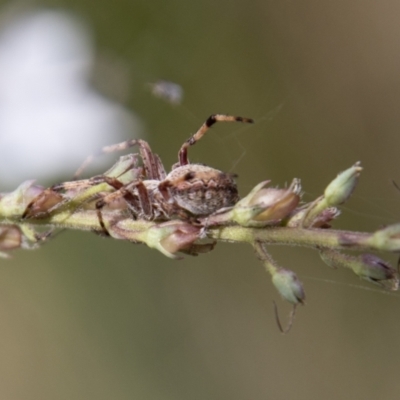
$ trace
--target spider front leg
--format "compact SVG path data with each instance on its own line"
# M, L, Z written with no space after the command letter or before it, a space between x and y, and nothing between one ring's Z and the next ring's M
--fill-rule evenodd
M125 184L143 177L143 167L139 167L137 162L138 158L138 154L130 154L120 157L118 161L107 171L103 175L99 175L88 179L65 182L56 184L45 190L33 199L27 206L21 218L45 218L56 212L60 212L68 210L72 213L85 206L97 198L105 194L101 192L111 191L111 187L105 183L104 176L112 178L117 178Z
M217 122L235 122L254 123L253 119L236 116L227 115L221 114L214 114L209 117L192 137L189 138L182 146L178 154L179 163L178 166L183 166L189 164L189 161L187 156L188 148L196 143L202 138L209 128Z
M103 147L98 153L88 156L75 173L72 180L77 180L87 166L97 157L104 154L109 154L118 151L122 151L134 146L138 146L140 155L142 159L147 179L152 179L161 180L165 178L166 174L164 167L158 155L153 153L149 145L146 141L139 139L134 139L126 141L120 143Z
M109 206L121 199L125 201L134 219L141 218L149 220L153 218L153 208L149 197L148 190L143 181L139 180L125 185L117 179L104 176L103 178L105 182L117 191L106 195L101 199L96 202L96 208L99 221L104 233L108 236L110 236L109 232L105 225L103 217L102 210L105 206Z

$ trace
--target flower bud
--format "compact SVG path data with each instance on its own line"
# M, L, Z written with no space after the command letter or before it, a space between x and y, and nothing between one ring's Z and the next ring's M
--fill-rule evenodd
M398 224L393 224L386 227L375 232L366 242L366 244L377 250L395 252L400 252L400 223L396 223Z
M331 227L330 222L336 218L340 215L340 210L335 207L330 207L325 209L319 214L318 214L312 223L311 227L313 228L328 229Z
M358 262L354 262L352 265L353 272L361 278L366 280L370 282L378 284L392 290L397 290L399 281L398 275L397 271L393 268L387 263L378 257L372 254L363 254L356 258Z
M28 180L23 183L15 190L11 193L3 194L0 199L0 212L3 217L17 217L22 215L25 211L28 205L38 196L45 190L42 186L34 185L34 180Z
M179 258L174 253L183 250L189 250L192 245L199 237L201 229L188 223L182 221L174 220L175 221L170 221L160 224L154 225L137 235L136 239L145 243L150 247L158 250L168 257L173 258Z
M270 181L264 181L259 184L244 198L238 202L232 210L231 219L243 226L264 226L269 223L279 222L293 211L297 206L300 200L301 185L299 180L294 179L290 187L286 189L263 188Z
M311 203L305 211L303 219L301 222L301 226L305 228L316 227L320 224L324 225L323 219L329 216L330 213L333 217L335 213L331 212L325 215L321 215L326 209L335 207L347 201L355 188L358 181L358 178L362 170L359 161L350 168L340 173L326 188L323 196L321 196Z
M351 195L357 184L359 176L362 170L362 168L359 161L350 168L340 173L327 187L324 192L324 197L326 201L328 206L337 206L346 202Z
M48 216L48 214L52 209L63 201L63 196L49 188L43 191L35 198L30 202L24 211L23 218L41 218Z
M386 289L397 290L399 281L398 275L397 271L384 261L375 255L371 254L363 254L356 256L346 254L336 250L328 249L320 249L320 255L323 261L328 265L334 268L342 267L351 269L353 272L361 278L373 283L378 284Z
M237 223L242 226L248 227L253 226L260 226L264 224L253 221L255 217L265 210L265 207L261 205L247 206L238 206L236 205L233 210L229 211L229 219Z
M306 219L309 214L310 210L310 204L305 204L301 208L297 208L287 220L285 226L294 228L303 227L314 228L327 229L331 227L330 222L336 218L340 215L340 211L335 207L331 207L324 209L311 220L310 224L305 226ZM311 207L313 207L313 203L311 203Z
M284 299L295 305L301 303L299 304L304 304L305 298L305 294L302 283L299 280L296 274L292 271L283 268L279 268L273 272L272 281L274 285Z
M22 241L22 234L20 230L17 226L12 225L8 226L0 226L0 250L5 251L12 250L21 247Z

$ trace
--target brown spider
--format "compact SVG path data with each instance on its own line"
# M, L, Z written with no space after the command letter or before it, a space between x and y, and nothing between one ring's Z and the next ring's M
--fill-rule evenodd
M190 164L187 154L188 148L200 140L209 128L217 122L238 122L253 123L252 119L220 114L210 116L194 135L187 140L181 147L178 154L179 161L172 168L171 172L167 173L158 155L152 152L148 143L144 140L136 139L105 147L101 151L101 153L108 153L125 149L137 145L144 167L138 168L135 164L136 178L125 184L115 177L102 175L86 180L61 183L50 188L55 192L65 192L76 189L85 188L105 182L116 190L110 193L102 193L101 197L95 204L101 225L105 234L108 234L102 216L101 209L106 206L114 204L124 199L134 219L140 219L156 221L167 221L175 218L194 222L200 217L206 217L221 209L233 206L239 199L237 187L232 174L225 173L214 168L199 164ZM91 155L76 172L75 177L79 175L82 171L93 158Z

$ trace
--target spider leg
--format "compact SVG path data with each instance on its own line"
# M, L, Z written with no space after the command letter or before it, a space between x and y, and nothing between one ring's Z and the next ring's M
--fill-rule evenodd
M166 174L164 167L159 156L153 153L149 145L145 140L137 139L126 142L123 142L115 145L107 146L102 150L106 153L109 153L115 151L123 150L138 144L140 154L143 161L143 165L146 173L146 178L149 179L161 180L165 178Z
M162 180L166 176L166 172L158 155L154 154L151 149L149 145L146 141L139 139L133 139L112 145L103 147L98 153L88 156L79 168L78 168L73 177L73 180L77 180L87 166L97 157L104 154L108 154L117 151L122 151L134 146L139 146L139 150L143 163L146 173L147 179L153 179Z
M253 123L253 119L221 114L214 114L209 117L192 137L191 137L184 143L179 151L178 156L179 162L179 166L190 164L187 156L188 148L193 145L202 138L209 128L217 122L236 122Z
M146 219L151 219L153 210L146 186L140 180L124 185L117 179L108 177L103 177L105 182L117 190L116 191L106 195L101 199L96 202L96 206L99 222L105 234L109 236L109 233L105 225L101 210L105 206L120 198L124 199L135 218L140 212ZM133 194L133 189L137 188L137 195Z
M77 180L66 182L61 183L51 186L51 189L57 192L59 192L71 190L83 190L90 187L98 183L93 179L95 178L91 178L89 179L81 180ZM103 182L98 182L101 183Z
M152 209L148 194L147 189L141 180L133 182L126 185L122 184L118 179L107 177L103 177L104 181L115 189L116 191L105 196L100 200L96 204L96 208L100 209L106 205L119 198L119 197L123 197L127 201L128 205L133 205L133 210L137 210L137 198L138 196L140 209L141 209L146 217L150 217L152 213ZM135 196L132 191L135 187L139 195Z

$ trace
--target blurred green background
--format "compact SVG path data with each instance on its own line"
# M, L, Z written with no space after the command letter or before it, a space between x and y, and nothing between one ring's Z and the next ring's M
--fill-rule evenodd
M271 251L280 264L297 272L305 286L308 306L300 308L292 332L282 337L274 321L272 299L278 300L282 317L288 314L290 308L282 302L249 246L221 244L210 254L175 262L143 246L103 239L89 233L65 232L35 252L15 252L12 259L0 261L0 398L5 400L68 399L214 400L309 399L398 399L399 387L400 346L396 340L400 329L400 296L388 295L359 281L350 272L328 269L311 250L275 247ZM100 93L134 111L142 122L142 133L167 166L174 164L180 144L212 113L227 113L255 118L254 126L220 124L190 152L191 160L238 173L242 195L263 179L271 179L274 185L283 185L296 176L302 179L306 201L316 197L336 174L359 160L365 168L359 186L334 227L355 230L372 230L399 220L400 197L390 180L400 182L399 154L400 142L400 27L398 23L400 4L394 0L322 1L264 1L102 0L48 1L11 4L19 12L46 10L68 12L89 28L95 45L95 64L90 82ZM182 104L175 107L152 96L146 83L166 79L180 84L186 93ZM45 185L70 177L79 164L66 165L65 174L41 179ZM395 264L396 257L384 257Z

